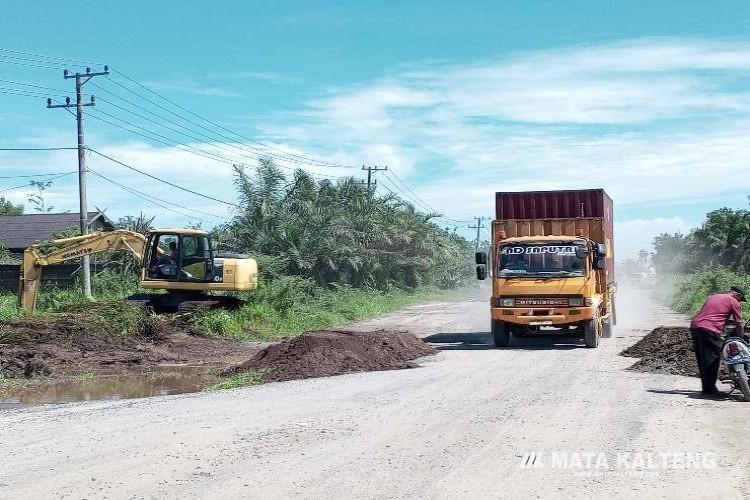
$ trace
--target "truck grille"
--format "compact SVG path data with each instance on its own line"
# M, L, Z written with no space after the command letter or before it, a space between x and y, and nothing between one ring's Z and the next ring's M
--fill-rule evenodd
M551 306L562 307L567 307L569 303L568 298L550 298L528 297L517 297L514 304L518 307L526 307L543 306L547 307Z

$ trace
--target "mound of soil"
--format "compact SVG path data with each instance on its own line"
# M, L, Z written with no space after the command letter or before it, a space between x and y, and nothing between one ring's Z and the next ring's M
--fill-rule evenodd
M263 373L263 381L268 382L330 376L354 372L386 370L408 368L414 366L410 361L423 356L433 354L437 351L412 334L382 330L373 332L321 331L308 333L273 344L263 349L250 359L225 371L222 375L229 376L237 373L250 371Z
M629 370L687 376L692 377L699 377L698 369L695 358L690 330L684 327L659 327L649 333L637 343L621 352L621 356L641 358L640 360L627 369Z
M0 373L9 378L28 378L39 375L61 375L85 371L135 368L142 370L166 363L202 364L220 362L224 365L234 363L258 351L257 346L204 336L194 331L186 324L177 320L167 320L161 319L144 324L142 332L135 336L121 337L111 332L100 331L73 315L62 315L58 317L34 317L17 319L0 324Z

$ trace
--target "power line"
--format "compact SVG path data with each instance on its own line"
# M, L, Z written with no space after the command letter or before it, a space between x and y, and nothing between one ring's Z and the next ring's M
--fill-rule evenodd
M114 158L87 146L87 150L131 170L158 181L194 195L224 204L230 206L241 209L242 207L234 203L228 202L190 189L176 184L148 173Z
M400 184L408 191L425 207L429 210L437 213L438 211L436 210L421 199L393 170L389 170L387 174Z
M9 84L18 85L26 87L36 88L55 92L68 93L68 91L63 90L44 86L22 82L15 81L11 80L0 79L0 82Z
M401 199L413 205L420 210L424 210L424 208L420 206L418 202L411 197L410 195L388 178L385 177L381 179L381 184L393 194L397 194Z
M29 89L24 89L5 87L0 87L0 91L8 92L12 92L35 97L45 97L49 95L48 93ZM60 95L57 96L60 97Z
M270 146L254 139L250 138L231 130L224 126L199 115L191 110L182 106L158 93L120 71L113 68L112 72L116 73L130 82L140 87L175 107L211 125L252 143L257 144L266 149L277 152L287 157L294 157L312 164L320 166L327 166L331 168L358 168L353 166L315 160L303 155L288 152L276 147ZM154 102L137 93L113 79L109 79L114 83L139 96L153 103ZM206 128L204 125L198 124L184 117L180 117L202 128ZM269 153L269 156L280 156L277 154ZM225 136L224 137L230 140L236 140ZM168 112L175 114L172 110Z
M106 112L97 110L97 114L101 114L110 118L121 122L128 126L141 130L143 134L120 126L112 122L95 115L96 119L113 126L123 129L132 133L159 143L172 147L178 147L178 149L210 159L232 165L237 162L236 160L202 150L188 144L163 135ZM164 140L155 139L144 134L150 134Z
M43 174L29 174L25 175L7 176L0 176L0 179L9 179L24 178L43 177L74 173L74 171L69 172L62 172Z
M289 152L242 135L218 123L214 122L171 100L122 72L118 70L113 69L119 76L188 114L224 131L265 148L265 150L253 149L260 154L287 161L331 168L357 168L350 165L343 165L331 162L316 160L306 156ZM51 69L63 69L67 64L74 63L92 65L91 63L70 58L63 58L10 49L0 48L0 57L5 59L0 61L12 64L18 64ZM110 79L111 82L157 107L206 130L231 141L237 140L214 131L169 109L138 93L114 79ZM96 87L109 92L98 85Z
M245 136L198 114L155 91L117 69L111 70L129 83L141 88L172 106L235 137L228 136L156 102L115 79L108 80L117 86L176 117L210 133L210 136L163 116L133 102L95 83L91 84L101 90L131 105L180 128L176 129L157 122L157 125L194 140L202 140L197 137L181 131L183 129L226 147L249 153L250 155L235 152L231 154L259 160L259 155L272 158L276 160L327 168L358 168L354 166L314 159L305 155L289 152ZM98 109L97 112L151 135L146 135L124 127L93 114L91 116L110 125L159 143L210 159L229 164L238 163L233 159L206 151L168 137ZM41 55L28 52L0 48L0 63L16 64L50 69L61 68L68 63L91 64L80 60ZM417 195L396 173L391 171L394 185L408 200L434 214L440 213ZM32 90L0 87L0 93L28 97L37 97L42 93ZM61 90L34 84L9 80L0 80L0 82L63 93ZM110 101L101 99L114 107L145 120L149 118ZM239 146L237 138L256 144L261 148L246 145L241 141ZM464 222L439 215L438 218L454 222ZM336 177L310 173L316 177L334 178ZM219 141L216 136L231 142ZM166 139L167 143L152 136ZM281 168L291 168L279 164Z
M440 214L441 212L428 204L413 191L393 170L389 170L386 174L392 176L393 184L395 186L410 199L427 210L432 213ZM436 218L459 224L468 223L468 220L461 220L443 216L439 214ZM399 188L395 181L397 181L403 188ZM404 189L408 191L411 195L406 194Z
M0 191L0 193L2 193L30 186L30 182L29 184L28 182L23 184L9 188L4 189ZM72 172L65 173L49 179L46 180L50 182L63 177L76 173L76 171L72 171Z
M393 179L389 179L389 184L392 189L388 189L393 193L397 193L401 198L410 203L418 210L422 210L429 214L434 215L434 218L441 219L455 223L461 224L471 221L455 219L443 216L440 212L427 204L413 194L409 194L405 189L394 182ZM380 180L385 182L385 178Z
M157 123L157 125L189 138L200 141L207 139L211 142L216 140L197 131L198 136L188 134L176 128L170 127L163 124ZM114 107L145 120L150 120L147 116L142 115L110 101L104 99L100 97L98 101L105 102ZM253 156L248 156L241 153L233 153L255 160L261 159L263 157L257 154ZM179 126L191 131L193 130L177 124ZM175 124L177 123L170 120L168 121ZM226 144L219 141L220 144ZM139 106L136 107L144 109ZM241 150L241 148L236 148Z
M236 159L230 158L216 153L212 153L190 145L184 142L179 141L116 116L98 109L96 112L88 113L90 117L109 125L158 143L171 147L211 160L230 165L242 163ZM103 115L123 123L128 126L144 132L139 132L123 126L101 117L99 114ZM335 178L337 177L308 172L312 176L326 178ZM295 170L290 167L282 165L277 165L281 168Z
M4 148L0 148L0 151L12 151L16 152L29 151L50 151L71 150L76 150L79 148L73 147L20 147L10 148L6 147Z
M132 187L125 185L107 177L91 169L89 170L102 179L122 188L127 189L146 197L156 199L156 197ZM188 207L170 201L162 200L158 200L161 202L180 208L193 212L200 213L200 214L219 219L228 219L228 217L211 213Z
M14 61L20 61L24 63L32 63L36 64L43 65L50 69L63 69L65 65L61 63L49 61L43 61L38 59L32 58L23 57L14 55L0 54L0 57Z
M207 139L212 142L222 144L235 149L253 154L252 158L270 157L278 161L284 161L312 166L319 166L329 168L325 165L303 161L295 158L290 158L270 153L262 149L244 144L238 146L236 139L227 136L216 132L177 113L143 96L114 80L109 80L155 106L212 134L210 136L205 133L186 126L123 97L101 86L94 84L98 89L134 107L180 128ZM113 102L99 97L100 100L126 112L144 119L151 121L151 119L127 109ZM160 123L156 124L160 126L196 140L203 140Z
M7 90L0 90L0 94L15 96L26 97L37 99L43 98L46 94L35 93L31 93L28 91L24 91L20 89L9 89Z
M164 205L169 205L193 212L205 215L217 219L229 219L229 217L214 214L185 206L169 201L163 200L159 200L155 197L144 192L118 182L103 175L92 169L88 170L96 176L128 192L155 205L187 217L199 220L201 219L170 208Z
M37 58L53 60L60 61L68 63L73 63L92 66L93 65L101 65L101 63L88 62L75 59L43 55L29 52L5 48L0 48L0 52L3 52L15 54L19 54L23 56L29 56ZM1 53L0 57L2 57Z
M64 69L59 66L53 66L38 64L34 64L26 62L10 60L0 60L0 64L11 64L20 66L31 67L41 69ZM0 55L0 57L7 57L9 56L4 56Z
M185 217L192 218L191 216L180 211L171 208L146 197L140 195L129 188L128 188L123 185L115 184L115 185L139 198L147 202L164 209ZM96 176L106 180L100 175L94 171L90 169L89 171Z
M202 136L212 141L221 143L227 146L241 151L243 150L251 152L255 156L249 156L239 153L233 153L256 160L265 156L270 156L278 160L302 164L309 164L315 166L322 166L330 168L327 163L311 161L301 161L293 156L300 156L287 153L283 156L276 154L270 153L261 149L248 147L243 148L234 144L226 143L198 132ZM197 132L163 116L159 115L120 96L92 82L97 88L149 113L193 132ZM0 87L0 93L5 93L9 95L15 95L27 97L35 97L49 95L43 93L25 89L4 88ZM113 82L128 91L133 93L139 97L146 100L154 105L183 119L187 119L179 114L177 114L127 87L118 82L113 80ZM65 91L48 87L32 84L7 80L0 80L13 84L65 93ZM149 120L149 118L129 110L112 102L106 101L111 105L136 116L143 119ZM178 133L196 140L201 140L196 137L159 123L158 125ZM131 126L148 131L148 130L121 119L120 120L127 123ZM211 132L214 132L202 125L195 122L191 122ZM25 61L34 62L34 60L25 58L19 58ZM120 119L109 114L110 118ZM235 140L226 136L222 136L230 140ZM281 165L279 165L283 168L291 168ZM174 105L179 106L175 103L167 101ZM186 108L180 106L181 110ZM156 132L150 131L152 133L156 134ZM158 134L161 137L165 137Z

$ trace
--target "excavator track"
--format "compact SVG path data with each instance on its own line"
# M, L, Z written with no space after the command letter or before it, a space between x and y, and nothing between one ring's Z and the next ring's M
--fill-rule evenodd
M236 310L242 307L244 301L236 297L219 295L210 295L197 293L193 294L181 293L167 293L163 294L137 294L127 298L126 303L143 307L148 307L158 314L169 313L184 313L207 309L217 309Z

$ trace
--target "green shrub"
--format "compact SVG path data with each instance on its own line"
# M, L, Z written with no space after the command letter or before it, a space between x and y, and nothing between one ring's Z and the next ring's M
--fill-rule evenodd
M232 389L256 385L262 382L264 374L263 372L253 371L249 372L245 372L236 374L227 379L208 387L207 390L211 391Z
M250 295L248 303L238 311L206 310L195 312L190 319L191 324L202 333L239 340L271 340L283 336L308 331L333 327L398 309L416 303L449 296L450 292L434 290L408 291L396 289L387 291L358 289L342 286L331 289L316 287L308 280L295 277L289 277L259 289L257 295Z
M676 276L671 287L672 291L671 295L667 297L669 303L676 311L687 314L694 314L699 310L708 296L714 293L727 291L733 285L739 285L750 291L750 275L744 273L736 272L723 268L702 270L698 272ZM743 303L744 312L750 312L750 308L747 303Z

